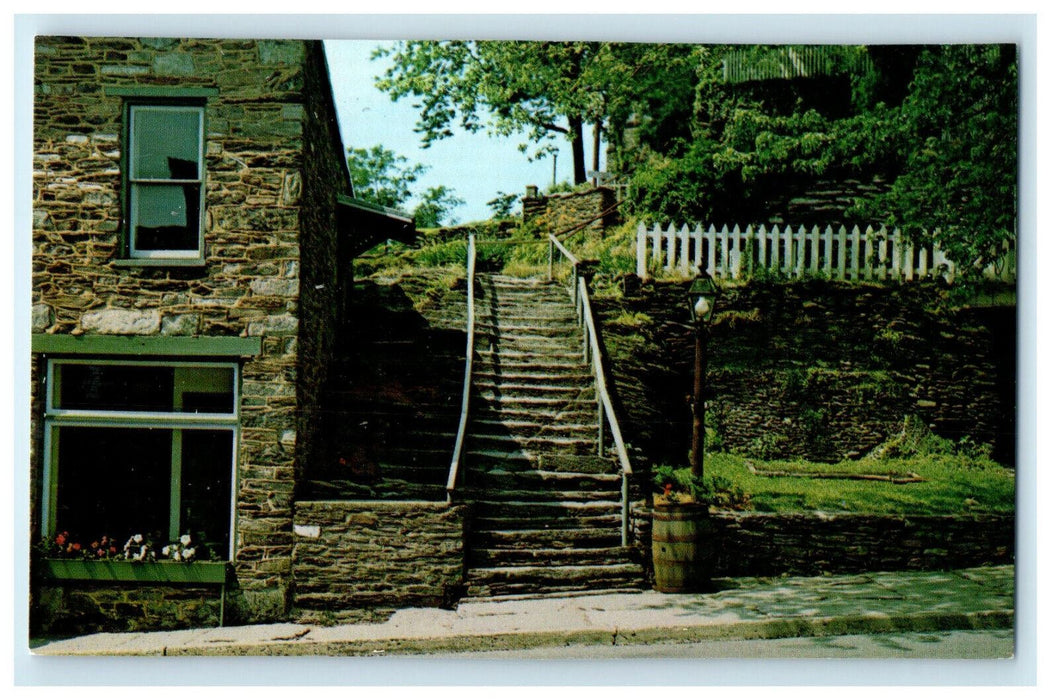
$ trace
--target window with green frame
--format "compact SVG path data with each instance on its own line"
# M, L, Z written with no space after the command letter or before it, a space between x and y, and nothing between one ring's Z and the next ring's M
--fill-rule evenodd
M234 507L233 502L238 423L239 367L235 362L171 362L80 358L48 360L47 368L42 523L46 537L64 531L88 540L106 535L119 540L139 533L157 543L173 542L185 533L218 558L231 559Z
M205 107L203 103L133 102L126 103L125 166L124 171L128 236L126 243L127 257L133 259L201 259L203 255L203 226Z

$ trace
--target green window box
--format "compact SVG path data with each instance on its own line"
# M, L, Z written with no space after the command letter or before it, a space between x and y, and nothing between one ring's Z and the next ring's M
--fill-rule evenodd
M187 584L224 584L227 580L229 564L225 562L143 562L110 560L44 559L42 566L45 577L54 580L77 580L107 582L178 583Z

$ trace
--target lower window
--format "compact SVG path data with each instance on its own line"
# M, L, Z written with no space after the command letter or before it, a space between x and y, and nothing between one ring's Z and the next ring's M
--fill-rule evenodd
M157 549L188 534L193 542L215 558L230 559L233 505L233 481L237 426L238 367L234 364L125 362L76 360L51 360L48 364L48 384L45 426L44 532L48 535L66 532L79 541L90 541L104 535L120 542L139 533Z

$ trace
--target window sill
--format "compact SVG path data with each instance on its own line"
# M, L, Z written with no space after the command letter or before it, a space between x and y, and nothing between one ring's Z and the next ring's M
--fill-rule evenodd
M228 580L229 562L141 562L116 560L43 559L41 564L44 577L53 580L72 580L157 583L223 584Z
M122 258L112 261L116 267L136 268L137 267L205 267L207 261L203 258Z

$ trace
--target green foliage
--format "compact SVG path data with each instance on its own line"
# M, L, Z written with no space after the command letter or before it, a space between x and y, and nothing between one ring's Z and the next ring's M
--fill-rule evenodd
M514 204L518 201L519 197L518 193L504 193L501 191L497 191L497 197L485 203L492 213L494 219L503 219L509 217Z
M1000 260L1016 229L1017 68L1014 46L913 46L846 47L835 54L835 71L847 71L850 90L843 94L840 80L831 79L829 91L820 91L816 82L770 81L733 86L724 81L723 59L729 47L702 47L693 54L698 74L693 132L667 142L664 148L642 142L616 160L630 183L630 213L662 221L758 221L764 205L782 199L811 179L857 177L867 181L879 175L893 182L890 190L860 200L848 213L849 217L898 226L917 243L938 243L961 269L980 268ZM867 53L871 70L855 70ZM767 53L777 47L756 47Z
M927 514L942 515L976 512L1010 513L1014 511L1014 479L1013 472L987 460L969 459L962 455L929 455L894 459L864 460L830 464L801 461L753 461L757 474L749 470L745 458L728 454L706 455L703 468L705 473L731 484L730 492L743 494L745 505L755 511L788 513L810 511L905 515ZM908 483L896 483L887 480L859 479L849 475L873 475L907 479L914 474L919 480ZM768 472L788 474L784 476L765 476ZM823 473L831 478L818 478Z
M917 458L956 457L964 458L966 467L990 466L992 463L989 457L990 447L986 445L979 445L967 437L954 441L934 434L919 416L909 415L905 417L901 432L874 450L866 459L877 460L900 458L908 459Z
M465 203L465 200L455 196L453 190L444 185L428 188L422 196L421 201L412 214L416 228L435 228L444 225L444 219L452 210ZM447 223L455 223L452 219Z
M382 207L397 208L411 197L411 187L420 175L426 171L426 166L419 164L408 166L408 159L378 145L368 148L348 148L348 165L354 196Z
M749 507L749 498L742 488L726 477L718 474L709 474L700 479L694 478L689 468L677 469L667 465L656 465L653 470L654 491L662 499L674 503L689 502L727 509L743 509Z
M1017 127L1017 65L1014 45L934 46L921 51L907 98L892 114L888 137L897 142L902 168L891 189L876 200L862 204L861 211L901 227L918 241L935 240L961 268L982 267L1002 257L1004 244L1013 240L1016 232Z
M535 159L556 151L553 138L559 136L571 143L575 184L587 180L582 128L592 124L600 131L623 128L623 119L635 111L664 80L657 72L670 70L672 55L690 55L691 48L675 45L619 44L600 42L456 41L405 41L375 52L374 58L388 57L393 61L376 84L395 99L412 95L419 99L420 117L417 127L425 146L451 135L453 123L472 133L484 129L491 133L505 135L525 133L537 150L525 143L519 148Z

